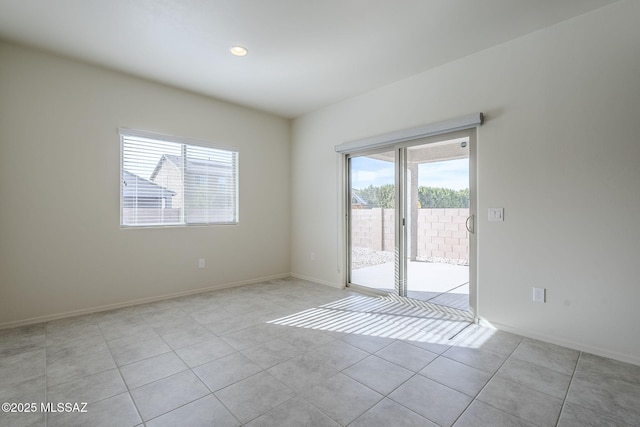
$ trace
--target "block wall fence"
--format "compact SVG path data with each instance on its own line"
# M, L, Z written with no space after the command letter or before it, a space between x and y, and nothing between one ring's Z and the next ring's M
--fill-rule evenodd
M452 260L468 261L469 237L465 225L469 212L468 208L454 209L418 209L417 246L417 258L444 258ZM352 246L368 248L379 251L394 252L394 229L395 209L371 208L373 209L353 209L351 217L351 230Z

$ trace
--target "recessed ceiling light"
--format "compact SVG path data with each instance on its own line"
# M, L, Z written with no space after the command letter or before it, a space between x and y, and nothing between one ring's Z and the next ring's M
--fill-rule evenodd
M238 45L234 46L231 46L230 51L233 55L241 57L246 55L248 52L246 48Z

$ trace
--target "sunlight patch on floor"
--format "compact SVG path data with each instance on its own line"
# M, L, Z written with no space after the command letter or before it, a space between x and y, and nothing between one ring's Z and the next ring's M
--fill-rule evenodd
M273 320L266 323L295 327L363 335L377 337L444 344L451 344L450 340L457 335L472 323L469 319L438 311L402 304L388 299L363 296L349 296L349 297Z

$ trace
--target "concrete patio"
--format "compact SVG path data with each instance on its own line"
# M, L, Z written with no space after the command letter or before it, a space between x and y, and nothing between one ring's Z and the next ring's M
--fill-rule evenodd
M418 261L409 261L408 266L408 288L407 296L416 299L436 304L463 310L469 310L469 267L454 264ZM395 271L393 262L386 263L353 270L350 281L354 284L391 292L394 290L391 286L394 282Z

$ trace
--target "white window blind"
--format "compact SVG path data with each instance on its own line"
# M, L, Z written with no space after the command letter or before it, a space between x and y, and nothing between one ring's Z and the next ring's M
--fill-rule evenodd
M127 227L218 224L238 224L238 151L232 148L213 147L205 147L186 139L121 129L121 226Z

